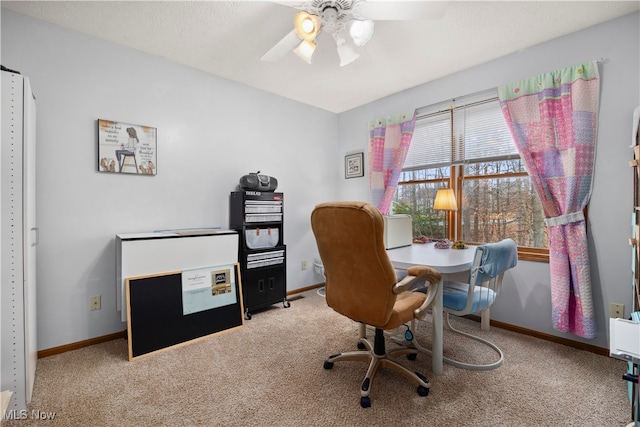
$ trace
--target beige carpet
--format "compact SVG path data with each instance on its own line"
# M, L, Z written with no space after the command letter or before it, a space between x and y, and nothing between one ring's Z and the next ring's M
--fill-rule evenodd
M357 325L332 311L313 290L292 298L290 309L279 304L257 314L240 329L129 362L126 340L117 340L45 358L39 360L34 393L27 420L3 422L8 426L404 426L624 426L631 421L626 382L621 379L627 364L621 361L495 328L488 332L479 331L479 323L457 318L454 324L465 330L474 330L498 344L505 351L505 365L493 371L472 372L445 365L443 375L432 375L430 355L419 355L416 361L402 360L431 379L431 392L426 398L416 394L416 386L394 371L381 371L373 385L370 408L360 408L359 388L366 369L365 363L338 362L331 371L323 369L324 358L332 353L356 349ZM491 359L491 351L478 344L445 331L445 356L464 354L467 360ZM423 322L415 333L420 337L427 337L432 325ZM44 421L35 419L37 412L56 413L53 420Z

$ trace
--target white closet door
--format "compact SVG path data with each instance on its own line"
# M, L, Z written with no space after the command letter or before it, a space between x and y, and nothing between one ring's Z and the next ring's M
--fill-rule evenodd
M33 390L37 360L36 284L36 252L39 235L36 220L36 106L29 80L24 78L24 126L23 147L24 151L23 190L24 246L24 289L25 311L25 331L26 375L27 379L26 390L26 401L30 403Z
M36 287L36 268L35 255L37 240L37 230L35 220L35 139L36 135L35 114L35 103L28 79L21 75L2 71L2 102L1 115L2 119L1 176L1 255L1 324L2 339L0 363L1 367L1 390L12 390L13 394L8 411L24 410L32 395L37 360Z

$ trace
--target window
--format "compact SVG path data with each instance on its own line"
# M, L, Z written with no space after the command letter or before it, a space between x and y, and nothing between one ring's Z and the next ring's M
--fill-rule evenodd
M548 241L541 204L517 150L502 114L496 92L492 90L419 109L410 149L405 161L394 202L394 213L407 213L413 216L414 237L423 236L435 239L445 238L473 243L494 242L507 237L513 238L518 244L521 258L541 260L548 259ZM444 212L432 209L437 189L452 187L457 195L458 211Z

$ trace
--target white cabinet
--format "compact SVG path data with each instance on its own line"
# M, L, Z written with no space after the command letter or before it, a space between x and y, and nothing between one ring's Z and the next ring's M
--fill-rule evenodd
M1 340L1 390L13 392L8 407L9 412L25 410L32 394L37 360L36 307L36 247L38 238L35 211L35 188L36 112L35 99L31 90L29 79L19 74L1 71L2 95L1 117L2 145L0 158L1 208L0 226L1 236L0 256L1 290L0 296Z
M116 278L117 308L121 313L121 320L125 323L127 319L126 306L126 279L132 277L207 267L211 266L232 264L238 261L238 236L235 231L223 230L200 233L181 232L122 234L116 235Z

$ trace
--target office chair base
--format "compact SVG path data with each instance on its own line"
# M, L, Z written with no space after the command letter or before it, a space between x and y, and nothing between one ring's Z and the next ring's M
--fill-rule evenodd
M429 380L423 375L417 372L414 372L392 359L404 355L416 354L418 350L412 348L404 347L391 350L387 352L384 346L384 335L382 330L376 329L376 336L374 344L365 338L360 338L358 345L359 348L364 347L364 350L335 354L328 357L324 364L324 369L332 369L335 362L344 361L361 361L369 364L367 372L361 386L361 406L364 408L371 407L370 394L376 374L382 368L388 368L396 371L412 379L418 383L417 392L420 396L427 396L429 393Z

